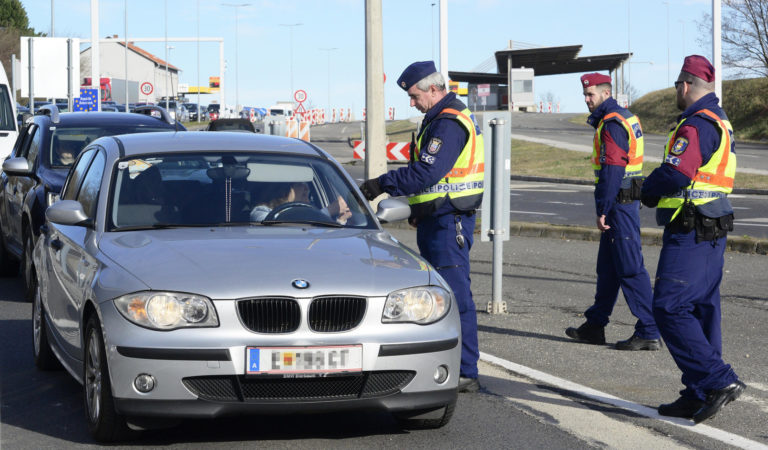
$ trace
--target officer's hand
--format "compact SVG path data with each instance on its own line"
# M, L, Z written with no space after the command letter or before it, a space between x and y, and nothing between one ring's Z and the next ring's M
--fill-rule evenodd
M380 195L384 193L379 184L378 179L372 179L366 181L360 185L360 189L367 200L371 201Z
M645 195L641 195L641 203L647 207L651 208L655 208L659 202L660 198L661 197Z

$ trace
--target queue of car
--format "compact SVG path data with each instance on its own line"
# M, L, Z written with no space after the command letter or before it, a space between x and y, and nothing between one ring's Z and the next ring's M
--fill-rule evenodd
M28 298L33 303L31 335L35 365L42 370L64 369L83 386L87 425L95 441L108 442L134 437L138 430L165 427L181 419L247 414L300 414L357 409L390 411L406 428L439 428L449 422L456 404L460 356L460 326L455 298L446 283L426 261L385 231L380 223L407 219L410 207L393 198L381 202L375 214L345 170L327 152L303 140L245 132L188 132L160 106L136 107L141 114L109 113L62 113L49 104L26 122L0 175L0 274L22 273ZM248 119L219 119L216 126L240 128Z

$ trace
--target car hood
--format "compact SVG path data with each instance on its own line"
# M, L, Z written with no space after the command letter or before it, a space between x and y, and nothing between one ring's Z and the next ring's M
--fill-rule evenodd
M360 295L383 296L396 289L430 284L432 268L413 251L400 244L386 232L366 230L305 228L293 226L262 227L230 227L156 230L104 233L99 249L109 258L153 290L171 290L200 294L216 299L238 298L267 295L276 296ZM297 279L308 281L309 287L300 290L291 285Z

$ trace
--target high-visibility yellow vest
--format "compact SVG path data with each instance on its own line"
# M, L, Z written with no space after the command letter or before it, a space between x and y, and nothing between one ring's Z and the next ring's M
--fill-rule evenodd
M439 200L447 195L454 207L462 211L472 211L481 205L484 186L484 148L483 137L477 128L473 119L471 111L466 107L461 111L449 107L442 110L436 118L450 118L458 121L468 133L468 139L454 166L438 183L410 196L408 200L410 205L422 205ZM423 136L427 134L425 129L419 138L417 147L413 158L418 161L420 153L424 148Z
M736 168L736 155L732 152L733 134L732 126L724 113L722 117L709 109L702 109L692 115L698 115L714 123L720 130L720 144L707 163L699 168L690 185L674 194L661 197L657 208L675 209L674 213L670 217L670 221L674 219L680 211L685 200L686 191L689 199L696 205L702 205L720 198L726 198L728 194L732 192ZM665 147L664 160L668 158L671 148L675 142L678 129L685 123L686 118L679 122L675 129L669 134L667 143Z
M603 117L599 123L594 135L593 144L593 151L591 160L595 178L595 185L599 180L599 172L601 168L601 151L603 144L601 136L601 132L606 122L612 120L619 122L626 131L628 136L629 149L628 156L629 161L625 168L624 178L638 177L642 176L642 169L644 150L644 139L641 126L639 120L627 110L619 110L621 111L612 112Z

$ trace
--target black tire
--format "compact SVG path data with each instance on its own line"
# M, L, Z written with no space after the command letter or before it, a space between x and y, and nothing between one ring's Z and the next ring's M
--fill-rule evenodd
M10 253L6 250L5 241L0 230L0 276L5 277L14 277L18 275L20 266L19 261L12 257Z
M401 427L405 429L435 429L440 428L448 424L450 421L454 412L456 404L456 398L442 408L442 416L434 418L421 418L405 415L403 414L395 416Z
M46 371L53 370L61 368L61 365L52 350L50 344L42 304L41 290L38 281L34 280L34 290L32 314L33 338L33 353L35 365L38 369Z
M25 289L24 298L25 296L26 301L31 302L35 294L34 289L35 282L33 279L35 275L33 256L34 252L33 236L30 229L24 236L24 243L22 255L22 272Z
M114 442L125 438L130 434L125 417L117 413L112 395L110 379L104 342L100 324L95 314L88 319L85 329L83 389L86 415L91 435L99 442Z

